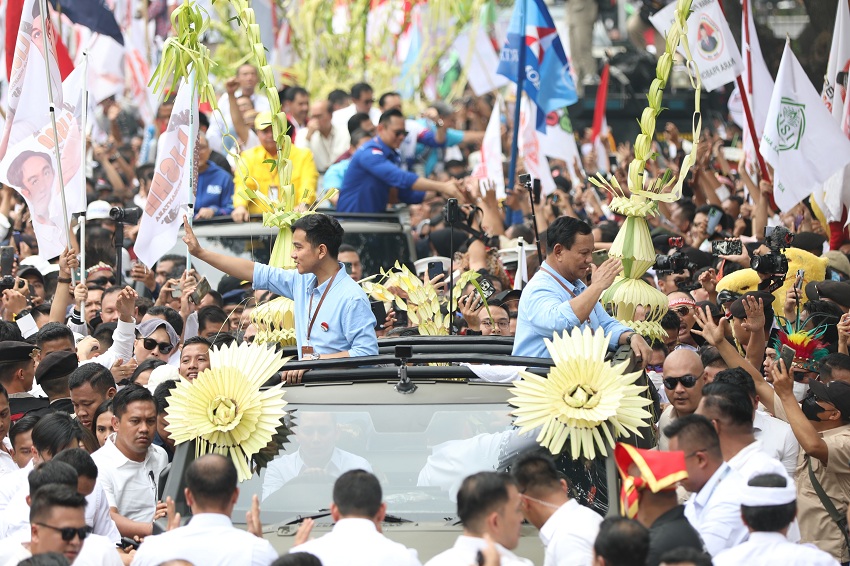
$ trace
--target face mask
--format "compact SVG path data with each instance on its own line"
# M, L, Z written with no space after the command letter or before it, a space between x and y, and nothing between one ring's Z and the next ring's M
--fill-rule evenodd
M807 384L796 382L794 382L793 387L793 394L797 402L801 402L806 398L809 389Z
M825 411L817 402L814 396L810 395L803 399L801 408L807 419L811 421L820 422L821 420L818 415L820 413Z

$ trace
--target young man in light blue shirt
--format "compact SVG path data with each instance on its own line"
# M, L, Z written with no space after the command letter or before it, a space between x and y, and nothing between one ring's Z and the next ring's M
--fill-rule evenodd
M186 234L183 238L191 255L238 279L253 282L254 289L267 289L295 301L295 325L299 359L317 359L377 355L378 351L374 317L367 295L349 276L337 259L344 231L337 220L327 215L317 213L302 217L293 224L293 258L296 264L296 270L286 270L202 249L188 224L184 218ZM300 382L302 371L285 372L284 379L290 383Z
M622 269L620 260L611 258L602 263L593 274L592 282L588 287L582 280L590 273L594 240L591 227L585 222L571 217L564 216L556 219L549 227L546 234L547 258L523 290L519 306L513 356L550 357L543 340L587 324L595 331L603 331L610 336L609 349L614 350L619 345L629 342L637 359L648 360L653 351L642 337L609 315L599 301L601 295L613 282Z

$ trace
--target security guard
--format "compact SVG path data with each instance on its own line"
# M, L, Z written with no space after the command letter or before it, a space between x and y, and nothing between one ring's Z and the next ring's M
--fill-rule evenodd
M28 392L32 389L35 375L35 360L38 350L34 345L25 342L5 341L0 344L0 381L8 392L12 424L29 411L50 406L47 398L37 398Z
M78 368L78 359L75 352L55 351L42 358L35 371L35 380L48 397L49 407L32 410L29 414L41 416L53 411L61 411L70 414L74 414L74 408L70 397L69 382L69 375Z

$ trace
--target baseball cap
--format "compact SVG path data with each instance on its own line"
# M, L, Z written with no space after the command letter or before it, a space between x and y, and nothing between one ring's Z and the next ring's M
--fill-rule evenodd
M819 381L814 380L810 380L809 385L810 391L819 399L829 403L836 407L841 413L845 421L850 420L850 384L840 381L831 381L825 384Z
M267 111L263 111L258 113L254 119L254 127L256 131L261 131L272 126L272 116L271 112Z
M845 308L850 308L850 283L827 280L823 281L817 281L808 283L805 288L806 296L809 300L829 300Z
M831 250L822 255L828 259L828 267L846 276L850 276L850 259L843 253L837 250Z
M20 278L24 278L28 275L35 275L44 285L44 276L40 270L36 266L32 265L22 265L18 270L16 275Z
M89 204L86 210L86 221L108 219L110 218L110 211L113 206L108 202L101 200L96 200Z

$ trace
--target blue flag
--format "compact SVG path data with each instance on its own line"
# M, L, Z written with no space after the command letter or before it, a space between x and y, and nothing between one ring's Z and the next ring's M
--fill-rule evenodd
M59 10L73 22L88 28L94 32L111 37L120 44L124 45L123 35L113 12L107 6L104 0L49 0L54 9Z
M519 48L525 49L525 71L523 89L535 103L538 109L537 130L544 132L546 127L545 118L546 114L577 102L578 98L574 82L570 73L570 67L555 25L543 0L517 0L510 22L507 38L500 55L500 62L497 72L515 83L518 79ZM523 31L521 15L522 2L525 2L526 18L526 25Z

